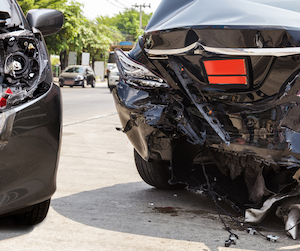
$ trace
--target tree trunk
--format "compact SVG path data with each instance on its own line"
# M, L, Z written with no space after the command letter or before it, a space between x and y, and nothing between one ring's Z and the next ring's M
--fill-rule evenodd
M61 70L64 70L68 65L67 51L65 50L61 52L60 55Z

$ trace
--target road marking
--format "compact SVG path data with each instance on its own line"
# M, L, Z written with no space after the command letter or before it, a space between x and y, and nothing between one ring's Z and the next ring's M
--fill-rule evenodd
M65 124L63 124L63 127L66 127L72 125L83 123L98 119L105 117L112 116L112 115L116 115L118 113L116 112L111 112L113 113L104 114L88 118L88 119L82 121L78 121Z

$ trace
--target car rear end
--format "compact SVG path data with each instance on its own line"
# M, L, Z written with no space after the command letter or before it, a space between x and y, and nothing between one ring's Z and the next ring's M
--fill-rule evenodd
M257 223L264 217L267 210L258 217L248 217L255 214L253 208L259 209L265 201L272 206L275 196L280 201L287 192L291 197L299 196L300 130L300 118L298 106L300 102L300 55L300 5L298 1L208 1L192 0L175 2L164 0L150 20L144 35L136 46L127 56L119 50L115 51L117 57L121 80L114 94L116 105L124 131L141 157L146 161L170 161L172 176L170 183L184 183L193 188L208 182L200 171L195 171L204 155L218 170L208 169L209 176L222 181L214 189L217 194L221 194L234 205L247 212L246 220ZM198 185L190 181L197 175Z

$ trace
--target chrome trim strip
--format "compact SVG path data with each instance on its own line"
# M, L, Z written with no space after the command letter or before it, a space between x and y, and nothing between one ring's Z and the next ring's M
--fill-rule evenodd
M148 54L155 55L173 55L185 53L193 49L194 49L200 45L198 42L196 42L186 47L177 49L145 49L145 50Z
M278 48L221 48L209 47L201 45L205 51L212 52L212 53L229 55L246 56L278 56L276 57L284 56L288 56L293 55L300 54L300 47L296 47Z
M151 55L173 55L182 54L197 48L198 47L203 47L200 49L194 50L194 54L200 54L202 50L213 53L226 55L247 56L276 56L276 57L293 55L300 54L300 47L273 48L225 48L211 47L205 46L198 42L196 42L186 47L177 49L145 49L146 52Z

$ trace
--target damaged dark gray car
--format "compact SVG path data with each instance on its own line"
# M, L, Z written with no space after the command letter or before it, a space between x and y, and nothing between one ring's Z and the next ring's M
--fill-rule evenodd
M51 64L43 36L52 34L60 30L63 23L63 14L59 11L46 9L36 10L30 10L25 17L17 2L13 0L0 0L0 125L0 216L11 214L18 215L22 222L30 225L39 223L46 217L51 198L56 188L56 175L60 150L62 114L60 88L53 83Z
M245 212L245 222L258 223L262 221L273 205L277 206L276 214L284 219L286 231L292 238L297 239L297 229L300 217L299 183L300 171L300 92L300 1L244 0L205 1L201 0L163 0L151 19L144 34L127 56L120 50L115 51L121 80L113 93L117 109L123 129L135 148L134 154L138 171L145 182L155 187L165 189L175 189L186 186L190 189L208 191L212 197L219 198L231 204L234 209Z

